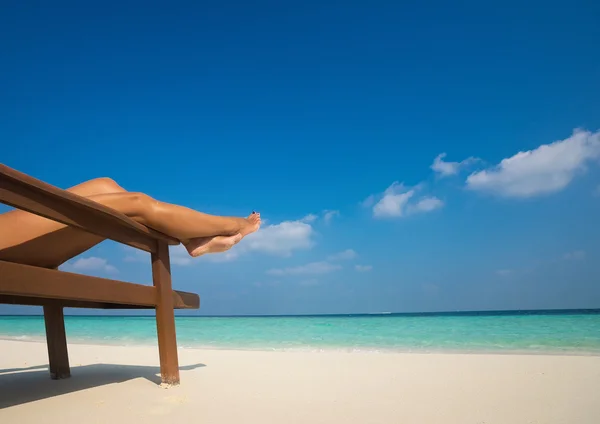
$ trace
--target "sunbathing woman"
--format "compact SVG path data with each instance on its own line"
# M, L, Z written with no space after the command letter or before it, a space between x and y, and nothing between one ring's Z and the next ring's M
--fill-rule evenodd
M181 206L160 202L143 193L127 191L110 178L97 178L67 189L69 191L121 212L136 221L181 241L191 256L195 257L209 253L225 252L247 235L258 230L261 223L260 214L254 212L247 218L215 216L206 214ZM103 241L101 237L22 210L12 210L0 215L0 260L10 261L51 268L55 268Z

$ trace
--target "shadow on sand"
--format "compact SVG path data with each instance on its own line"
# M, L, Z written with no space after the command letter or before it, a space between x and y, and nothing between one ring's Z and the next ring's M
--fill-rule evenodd
M0 369L0 409L57 396L104 385L123 382L134 379L143 378L157 385L161 383L159 367L151 366L120 365L110 364L92 364L94 365L76 366L71 368L71 378L60 380L51 380L47 365L40 365L16 369ZM182 371L191 370L206 366L200 363L195 365L179 366Z

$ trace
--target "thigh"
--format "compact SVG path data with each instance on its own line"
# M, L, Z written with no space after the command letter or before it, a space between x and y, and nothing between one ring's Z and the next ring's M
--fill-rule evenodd
M15 209L0 215L0 260L14 262L43 267L54 268L105 240L101 237L25 211ZM68 189L69 192L92 199L106 193L121 193L126 191L112 180L108 178L99 178L84 182Z
M0 215L0 260L8 261L49 268L55 268L72 258L82 253L101 242L103 238L72 227L20 210L14 210Z

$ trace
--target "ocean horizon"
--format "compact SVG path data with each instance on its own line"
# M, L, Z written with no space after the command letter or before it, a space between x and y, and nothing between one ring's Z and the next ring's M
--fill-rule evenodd
M212 317L216 318L239 317L348 317L371 316L433 316L454 315L458 316L463 315L526 315L577 314L600 314L600 308L556 308L554 309L536 309L476 310L437 311L415 312L368 312L346 313L318 313L296 314L206 314L198 313L194 314L186 313L182 315L180 310L175 310L175 316L196 317ZM79 316L102 317L106 316L121 317L141 317L154 316L154 313L126 314L86 313L69 314L69 310L73 310L73 308L65 308L65 316ZM42 312L36 313L22 313L16 314L12 313L0 314L0 317L41 316Z
M177 315L176 320L178 346L185 348L294 351L407 352L534 353L600 355L600 309L555 309L551 310L468 311L433 312L300 315L255 315L235 316ZM90 315L65 315L65 324L69 343L118 345L156 345L156 327L153 315ZM45 341L45 329L42 315L2 315L0 319L0 339L32 341Z

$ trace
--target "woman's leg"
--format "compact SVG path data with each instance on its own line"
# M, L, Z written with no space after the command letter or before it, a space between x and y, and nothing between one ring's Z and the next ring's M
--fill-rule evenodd
M181 206L157 201L142 193L123 192L93 195L88 198L116 210L149 227L180 240L191 256L196 257L204 254L224 252L232 247L247 235L258 230L261 223L260 214L252 213L248 218L226 217L210 215Z
M217 216L207 214L182 206L158 201L143 193L133 192L124 192L120 193L108 193L89 196L89 199L114 209L147 226L182 241L202 237L211 237L219 235L230 236L240 233L245 235L257 230L260 219L259 214L254 214L247 218Z
M128 192L108 178L100 178L83 183L67 190L115 209L137 221L182 241L192 256L226 250L238 242L244 236L257 230L260 225L260 214L252 214L249 218L221 217L204 214L185 207L159 202L142 193L132 193ZM3 236L0 240L0 259L40 266L55 267L80 254L101 242L103 238L21 210L14 210L0 215L0 230Z
M9 261L50 268L55 268L70 259L88 250L105 239L101 237L22 210L15 209L0 215L0 260ZM112 180L107 178L97 178L67 189L67 191L83 196L90 196L108 192L117 193L126 191Z

